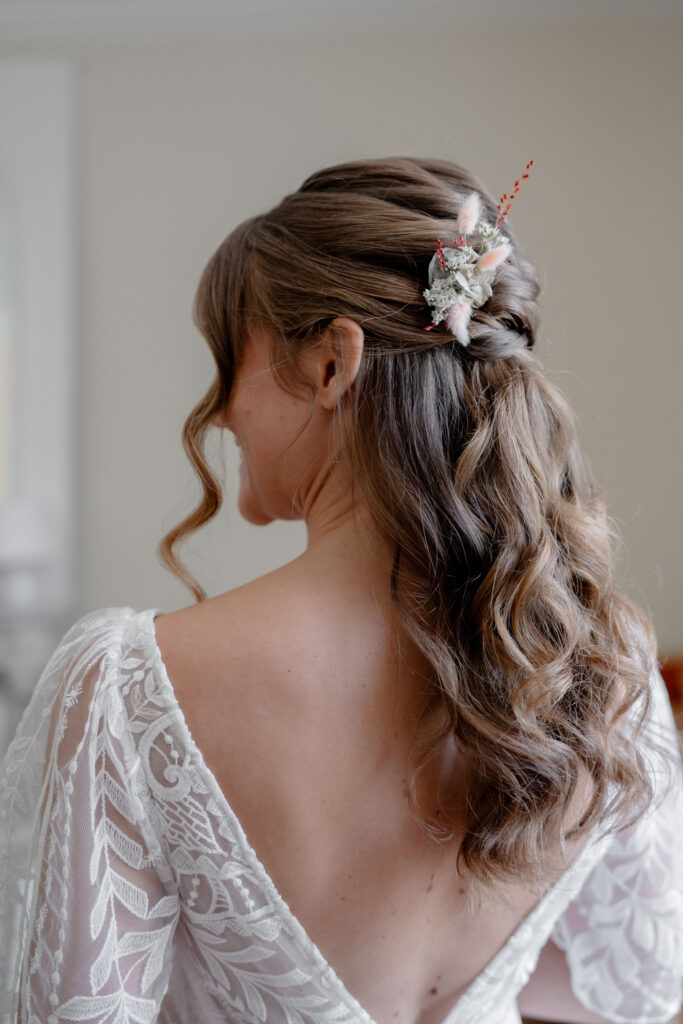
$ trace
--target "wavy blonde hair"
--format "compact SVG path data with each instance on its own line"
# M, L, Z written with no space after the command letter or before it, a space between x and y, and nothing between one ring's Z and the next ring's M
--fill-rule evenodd
M458 851L459 865L485 886L510 879L545 884L546 853L556 842L580 838L615 814L623 826L636 820L652 801L654 789L635 739L650 708L649 677L656 663L656 637L649 618L615 588L612 565L617 534L580 452L572 411L532 354L537 330L539 283L506 224L513 255L498 269L491 298L473 313L467 349L451 339L444 324L426 334L431 317L423 295L436 238L454 236L459 205L472 189L480 193L483 219L495 222L497 205L483 186L461 166L441 160L400 157L350 162L318 171L270 211L243 221L223 242L205 267L196 295L193 318L212 350L217 370L214 384L186 419L182 441L204 489L199 506L163 538L158 551L166 565L189 586L198 601L207 595L174 553L177 543L215 516L222 504L221 488L204 455L204 443L215 415L226 405L250 325L268 326L273 367L284 389L308 388L299 358L336 316L352 317L365 329L365 346L354 388L348 449L354 484L360 488L378 531L395 553L391 582L392 601L403 627L433 668L430 706L442 709L440 724L424 738L409 792L417 815L416 778L451 736L468 755L467 826ZM591 780L590 798L573 827L566 829L567 814L582 774ZM421 827L437 842L453 836L448 818L420 814Z

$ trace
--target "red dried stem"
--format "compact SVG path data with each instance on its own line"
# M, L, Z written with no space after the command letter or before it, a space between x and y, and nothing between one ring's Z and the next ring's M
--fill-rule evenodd
M437 257L442 269L446 270L446 266L445 259L443 253L443 246L440 238L437 235L437 246L436 253Z
M498 216L495 224L496 229L505 219L510 210L512 202L519 191L523 180L529 177L529 171L534 163L533 159L526 164L525 171L520 178L516 180L513 190L511 194L505 193L501 197L498 206ZM501 214L501 208L507 200L507 205Z

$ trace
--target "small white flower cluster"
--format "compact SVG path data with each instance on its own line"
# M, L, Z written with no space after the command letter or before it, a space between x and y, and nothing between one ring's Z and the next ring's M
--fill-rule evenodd
M492 295L492 286L498 267L513 249L498 228L483 222L478 224L479 242L477 248L466 242L466 236L473 234L479 220L480 210L480 200L477 192L472 192L462 204L457 224L461 242L457 247L439 247L431 260L428 271L430 287L423 292L432 312L434 327L446 318L449 328L464 347L470 343L467 328L473 307L480 307Z

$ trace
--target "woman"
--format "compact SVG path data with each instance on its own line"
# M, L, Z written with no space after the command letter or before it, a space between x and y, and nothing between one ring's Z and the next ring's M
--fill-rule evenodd
M612 583L611 523L579 453L571 412L532 354L537 326L538 279L504 223L514 192L497 204L467 171L446 161L394 158L353 162L321 170L269 212L239 224L211 258L198 288L194 318L216 358L217 379L185 423L184 444L204 487L201 504L160 545L164 561L191 587L197 603L174 613L105 608L76 622L46 667L5 762L3 784L4 974L8 1021L433 1024L513 1024L526 1009L578 1021L667 1021L680 1006L683 963L683 869L678 831L680 768L672 717L657 665L654 628ZM232 431L241 450L239 510L253 524L304 518L309 540L303 554L278 570L210 600L175 555L176 544L219 512L222 492L203 455L204 438L215 427Z

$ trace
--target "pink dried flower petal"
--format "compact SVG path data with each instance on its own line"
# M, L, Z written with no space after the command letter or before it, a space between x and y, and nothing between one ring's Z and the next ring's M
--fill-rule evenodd
M472 309L471 303L464 297L460 297L456 301L449 309L447 315L447 324L449 330L463 346L467 346L470 340L467 330L468 325L471 317Z
M510 244L506 243L488 251L481 255L477 262L477 266L479 270L489 270L496 267L511 254L512 249Z
M461 205L457 222L457 229L459 233L466 235L471 234L474 230L479 220L481 209L481 203L480 198L477 192L473 190L466 198Z

